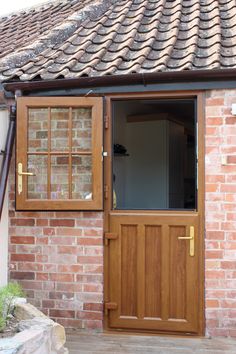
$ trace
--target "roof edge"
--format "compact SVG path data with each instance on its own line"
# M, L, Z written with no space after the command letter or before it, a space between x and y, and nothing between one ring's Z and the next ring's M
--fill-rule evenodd
M148 84L158 83L191 82L205 82L210 80L213 81L217 80L220 81L231 81L236 79L236 67L231 69L196 70L175 71L152 73L146 73L122 75L110 75L98 77L82 77L67 79L44 80L20 82L10 82L2 83L5 91L13 92L20 90L26 93L37 91L39 90L44 91L54 89L63 89L92 87L99 86L115 86L143 84L145 86Z

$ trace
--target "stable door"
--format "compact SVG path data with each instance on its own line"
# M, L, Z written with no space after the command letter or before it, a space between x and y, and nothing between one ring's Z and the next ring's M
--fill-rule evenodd
M111 101L112 118L107 133L107 146L110 158L107 159L106 188L107 193L105 242L106 248L106 285L105 302L106 328L114 330L143 331L167 333L201 334L203 330L202 299L203 286L202 271L202 216L199 179L201 167L199 161L201 150L199 139L198 119L200 114L200 97L185 97L118 100Z

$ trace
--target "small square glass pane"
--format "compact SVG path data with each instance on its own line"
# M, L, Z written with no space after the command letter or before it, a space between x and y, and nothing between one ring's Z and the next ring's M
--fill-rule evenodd
M69 157L67 156L52 156L51 159L51 199L55 200L62 199L69 199L69 180L68 182L69 174Z
M84 108L74 108L72 111L72 151L74 152L81 151L91 151L92 147L92 110L89 106Z
M51 151L68 151L69 149L69 109L67 108L52 108L51 111Z
M92 195L92 156L88 155L84 156L82 155L78 155L76 156L72 156L72 199L92 200L93 196Z
M48 109L46 108L30 108L28 111L28 151L31 152L42 152L47 151L48 147Z
M28 158L28 171L34 173L34 176L29 176L27 177L28 193L28 199L38 199L40 200L47 199L47 156L31 155Z

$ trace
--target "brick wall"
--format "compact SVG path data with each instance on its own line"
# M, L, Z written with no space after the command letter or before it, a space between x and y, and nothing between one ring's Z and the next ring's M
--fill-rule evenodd
M236 117L231 115L231 104L236 102L236 90L216 90L207 93L206 102L206 159L205 157L206 168L206 249L205 253L206 257L206 314L207 334L218 336L236 336L236 192Z
M10 207L10 225L9 229L10 239L10 278L21 283L27 294L29 301L58 322L67 327L94 329L102 329L103 277L103 215L99 212L15 212L14 203L15 198L13 178L11 176Z

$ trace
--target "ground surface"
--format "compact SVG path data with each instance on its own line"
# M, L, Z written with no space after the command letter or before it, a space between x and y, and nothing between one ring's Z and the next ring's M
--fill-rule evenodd
M104 354L108 353L115 354L150 354L154 353L167 354L190 354L194 353L199 354L236 354L236 339L215 338L211 339L191 338L182 338L167 336L142 336L111 334L88 334L81 333L77 334L68 334L66 347L68 348L70 354Z

